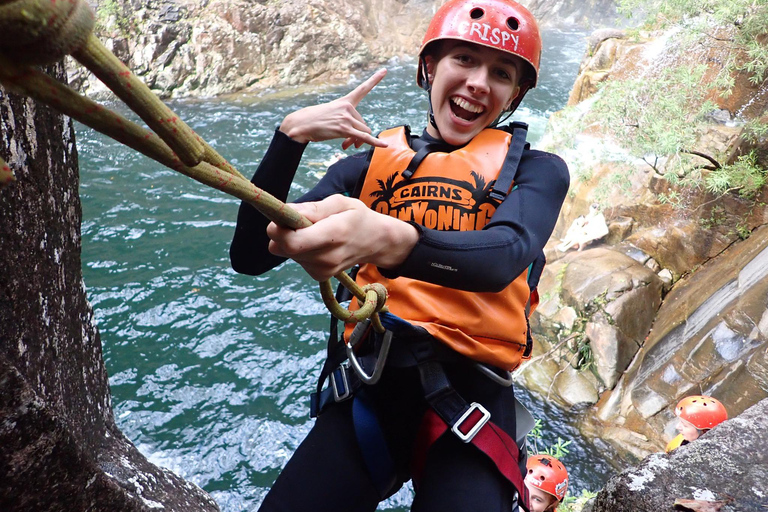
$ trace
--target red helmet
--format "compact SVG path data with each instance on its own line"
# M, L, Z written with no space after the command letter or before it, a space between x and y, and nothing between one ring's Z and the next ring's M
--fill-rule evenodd
M557 458L547 455L532 455L527 460L527 473L525 477L525 482L540 489L545 492L554 496L558 501L562 501L566 494L568 485L568 474L564 465Z
M710 429L722 422L728 419L727 412L723 404L716 399L708 396L698 395L683 398L678 404L674 412L677 416L693 424L697 429L702 430Z
M520 81L520 92L513 102L510 111L515 109L528 89L535 87L537 82L542 45L537 22L529 10L513 0L449 0L437 12L431 21L419 51L419 58L422 59L427 46L435 41L448 39L465 41L497 49L519 57L524 64ZM421 72L417 74L417 84L423 88Z

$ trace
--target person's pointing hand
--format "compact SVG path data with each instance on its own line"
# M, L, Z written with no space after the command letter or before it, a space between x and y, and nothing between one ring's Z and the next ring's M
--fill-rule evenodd
M387 147L386 143L376 138L359 113L356 108L362 100L386 75L386 69L381 69L346 95L330 102L304 108L290 114L284 119L279 129L288 136L300 143L323 141L339 138L343 138L342 149L346 149L353 145L359 148L362 144L366 143L376 147Z

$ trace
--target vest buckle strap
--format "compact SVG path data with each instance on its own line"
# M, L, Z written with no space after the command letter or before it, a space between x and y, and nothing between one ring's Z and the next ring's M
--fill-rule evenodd
M472 402L469 407L454 424L450 429L463 443L470 443L475 436L485 425L490 420L491 414L484 406L476 402ZM463 429L465 422L474 420L474 424ZM480 413L479 419L475 413Z
M349 369L347 363L343 363L333 371L329 376L329 378L333 393L334 401L339 402L346 400L352 396L352 392L347 375Z
M489 197L502 203L504 199L505 199L507 194L503 192L494 190L489 191Z

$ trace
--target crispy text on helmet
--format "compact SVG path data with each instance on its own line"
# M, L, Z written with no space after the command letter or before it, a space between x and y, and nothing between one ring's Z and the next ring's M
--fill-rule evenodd
M479 38L494 45L500 44L507 48L507 44L514 45L512 49L516 52L519 40L519 36L498 27L493 27L486 23L482 23L463 21L458 24L458 31L460 35L464 35L469 34L470 38L474 34Z

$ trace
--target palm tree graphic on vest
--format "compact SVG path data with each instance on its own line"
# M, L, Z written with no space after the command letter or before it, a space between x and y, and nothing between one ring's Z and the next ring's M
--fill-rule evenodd
M385 180L375 179L379 188L369 192L370 208L376 211L406 221L413 221L428 228L451 231L462 230L479 230L486 225L498 205L498 201L491 199L488 194L496 180L486 183L485 176L471 170L473 181L457 180L439 176L415 176L407 180L402 178L398 170Z

